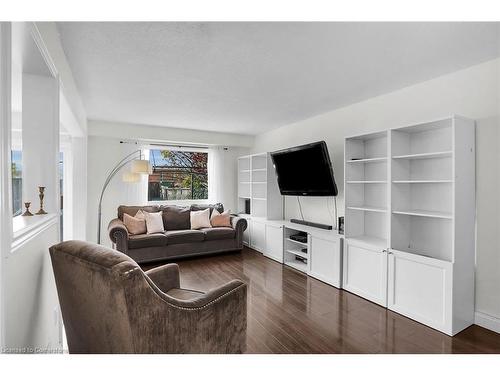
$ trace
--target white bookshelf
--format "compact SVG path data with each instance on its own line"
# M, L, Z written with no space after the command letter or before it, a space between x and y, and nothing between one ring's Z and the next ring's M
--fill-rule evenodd
M245 244L259 251L263 251L262 239L265 238L266 232L262 233L264 226L259 223L252 224L252 218L257 219L282 219L282 200L277 183L277 181L269 153L259 153L261 154L246 155L238 158L238 213L245 212L245 201L249 199L250 205L250 214L245 216L248 222L248 227L245 237Z
M345 215L344 288L411 318L451 335L455 334L473 323L474 301L474 268L475 176L474 121L458 116L393 129L383 132L345 138Z
M345 194L345 202L346 206L345 217L347 231L345 237L372 238L378 243L382 241L387 244L388 202L388 133L386 131L358 136L346 139L345 148L345 177L346 181Z

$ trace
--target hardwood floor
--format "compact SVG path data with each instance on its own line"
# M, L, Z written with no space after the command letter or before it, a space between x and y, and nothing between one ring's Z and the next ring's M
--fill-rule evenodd
M500 353L500 335L475 325L461 332L453 338L418 323L345 291L340 290L271 260L253 250L245 248L241 253L237 253L178 261L181 272L181 287L206 291L232 279L238 278L248 283L248 318L247 353ZM146 265L145 270L157 265Z

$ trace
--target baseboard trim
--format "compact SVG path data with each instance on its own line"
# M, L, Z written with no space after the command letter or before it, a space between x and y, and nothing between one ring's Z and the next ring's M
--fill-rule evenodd
M484 328L491 330L495 332L500 333L500 318L494 317L490 315L480 312L476 311L475 314L475 324Z

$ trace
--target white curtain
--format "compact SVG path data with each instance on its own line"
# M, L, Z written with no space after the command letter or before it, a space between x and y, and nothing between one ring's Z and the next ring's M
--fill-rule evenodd
M224 148L219 146L209 147L208 158L208 198L210 203L217 203L219 202L224 204L223 200L225 196L225 167L224 169L225 155Z

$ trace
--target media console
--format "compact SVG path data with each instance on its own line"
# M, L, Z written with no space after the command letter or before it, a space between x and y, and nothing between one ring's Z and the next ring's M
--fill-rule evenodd
M252 229L246 236L246 245L260 252L265 256L338 288L342 288L342 257L343 235L338 234L337 231L316 228L284 220L272 220L261 218L243 216L252 223L248 226ZM305 242L290 237L305 235Z

